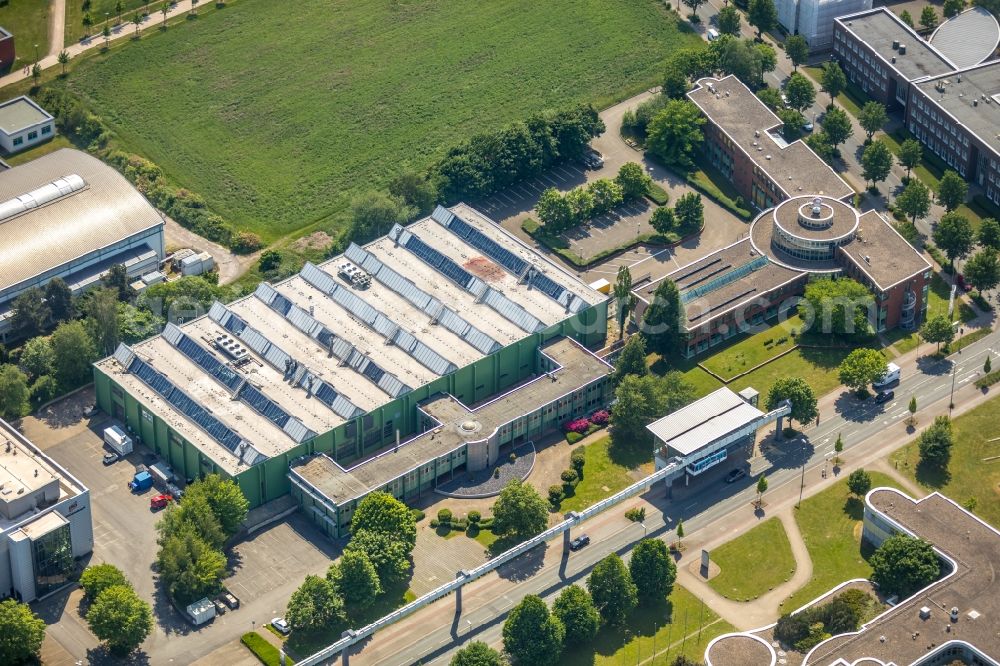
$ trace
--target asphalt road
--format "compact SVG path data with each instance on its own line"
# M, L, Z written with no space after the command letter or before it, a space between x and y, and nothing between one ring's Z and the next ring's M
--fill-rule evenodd
M905 368L893 402L877 406L870 400L860 402L845 392L836 399L836 415L822 416L819 425L809 428L796 442L779 445L767 474L771 493L799 490L800 478L808 478L810 488L826 465L839 432L845 443L844 456L853 460L883 457L902 443L901 438L884 436L887 429L907 416L910 396L918 398L918 418L932 407L946 408L954 381L956 401L971 401L979 394L968 385L980 375L986 354L1000 348L1000 333L995 332L944 360L918 359L914 368ZM560 554L562 544L550 541L544 552L520 557L521 576L507 574L495 594L487 593L485 602L478 605L469 601L472 591L466 592L465 613L456 618L452 600L438 601L431 623L419 617L419 633L407 640L399 630L418 616L402 621L380 646L381 633L350 659L356 664L378 663L387 666L448 663L454 652L471 639L498 645L507 611L526 595L538 594L550 602L566 584L582 583L595 563L613 551L625 556L644 534L641 525L617 521L588 547L569 556ZM661 487L643 497L653 505L644 524L650 536L670 536L677 520L682 518L689 535L709 528L737 511L744 511L755 495L754 483L747 483L734 494L734 486L714 483L678 502L667 501ZM584 526L588 533L597 534L594 524L602 520L599 515Z

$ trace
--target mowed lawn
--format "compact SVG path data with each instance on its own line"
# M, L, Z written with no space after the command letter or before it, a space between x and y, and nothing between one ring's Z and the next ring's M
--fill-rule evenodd
M995 397L971 411L953 420L954 439L950 461L946 471L928 470L919 465L919 450L915 440L893 454L891 458L901 472L912 478L929 491L936 490L962 505L975 498L975 513L984 520L1000 529L1000 457L1000 430L1000 401Z
M585 461L582 478L574 490L574 494L561 502L560 512L578 511L591 505L630 485L634 480L629 474L628 467L623 464L621 460L613 460L610 453L611 441L610 437L606 437L584 447Z
M712 561L720 567L720 573L709 581L709 585L719 594L737 601L750 601L789 580L795 572L796 564L786 532L780 520L776 518L770 518L738 537L713 550L710 555Z
M35 47L37 43L37 55L39 59L47 55L49 48L49 0L12 0L0 8L0 25L15 36L15 50L18 61L14 64L7 62L0 63L0 72L6 72L12 69L34 63L36 55Z
M66 83L87 100L92 110L110 123L124 147L157 162L176 183L203 195L211 207L240 228L256 231L268 241L306 227L339 231L352 194L382 186L405 165L421 170L462 139L548 109L563 108L581 101L604 105L658 83L664 61L673 50L702 43L694 33L680 29L676 17L655 0L507 0L499 2L456 3L445 0L303 0L293 3L245 0L220 11L204 11L196 21L143 35L140 43L80 62Z
M783 612L791 612L818 597L846 580L870 577L872 569L862 555L860 539L862 530L863 500L850 495L845 478L826 490L803 501L795 516L813 565L813 576L809 582L789 597L783 604ZM869 472L872 480L872 487L899 487L895 481L886 475L876 472Z

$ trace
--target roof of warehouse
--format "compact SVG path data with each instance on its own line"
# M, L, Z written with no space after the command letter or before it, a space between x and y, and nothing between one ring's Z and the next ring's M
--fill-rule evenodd
M120 173L94 157L73 149L62 149L0 173L0 273L0 292L42 273L154 227L164 225L161 216ZM41 205L18 213L17 198L44 188L56 181L63 181L62 194Z
M683 456L687 456L709 445L728 434L745 426L764 415L762 411L751 405L730 389L723 387L692 403L647 425L647 429L658 439Z
M985 8L976 6L969 9L943 22L930 37L930 43L946 56L959 68L972 66L983 62L993 54L1000 42L1000 22Z
M531 249L468 206L460 204L450 209L439 208L434 214L362 247L352 245L346 253L317 266L308 263L299 274L274 285L261 284L255 293L225 306L217 303L208 315L133 346L131 352L173 386L161 391L121 364L133 362L128 350L97 363L98 367L168 422L180 434L231 473L263 457L279 456L313 434L324 432L547 327L607 298ZM370 286L356 288L338 274L347 262L370 275ZM209 409L200 422L173 405L187 403L185 397Z

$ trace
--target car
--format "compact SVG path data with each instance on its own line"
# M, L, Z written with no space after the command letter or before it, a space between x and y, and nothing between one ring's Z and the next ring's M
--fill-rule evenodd
M227 610L226 606L220 600L214 600L213 604L216 610L216 615L224 615Z
M290 626L285 619L280 617L276 617L271 620L272 626L284 635L288 635L290 632Z
M968 292L972 290L973 286L969 284L963 274L959 273L956 276L956 283L963 291Z
M783 92L781 94L781 99L783 104L787 107L788 103L789 103L787 95Z
M601 169L604 165L604 158L600 153L592 149L586 151L582 159L584 165L591 169Z
M803 125L803 130L807 132L812 132L814 129L814 123L810 120L806 120Z
M894 391L890 390L888 391L884 391L877 393L874 400L875 404L882 404L888 402L894 398Z
M103 455L102 461L103 465L108 466L113 464L118 461L121 457L116 453L112 452L108 452Z
M150 509L153 510L163 509L164 508L173 501L173 497L168 494L160 494L150 499Z
M709 29L707 32L707 37L708 41L714 41L718 39L721 34L715 29Z
M747 473L742 469L738 468L730 471L724 478L725 482L729 484L734 483L739 480L745 477Z
M240 604L239 599L229 592L226 592L219 596L219 600L221 601L232 610L239 608Z
M583 534L573 539L570 543L570 550L575 551L579 550L586 546L590 543L590 538L587 534Z

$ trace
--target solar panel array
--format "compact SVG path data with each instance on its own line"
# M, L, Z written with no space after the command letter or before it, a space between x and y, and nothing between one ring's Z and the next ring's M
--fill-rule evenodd
M268 458L227 426L216 418L163 375L137 356L126 345L120 345L114 356L119 362L127 359L126 371L133 374L174 408L205 432L213 439L235 455L244 463L251 466L264 461Z
M297 443L301 443L317 435L298 419L290 415L285 410L246 381L244 377L222 362L172 323L168 323L163 332L162 337L208 374L229 390L234 398L240 400L248 405L254 410L282 429Z
M305 311L292 303L269 285L262 283L255 293L258 298L281 314L298 329L318 341L324 349L338 359L344 366L349 367L363 374L363 370L370 365L377 365L348 341L338 336L324 326ZM412 389L389 372L376 373L382 378L375 383L379 388L395 398ZM322 391L323 395L329 396L332 388ZM292 305L286 312L282 312L286 304ZM317 386L315 392L319 395L320 391ZM363 413L360 409L354 407L358 412Z
M454 283L464 289L474 289L477 282L483 282L462 268L458 263L426 244L417 236L397 225L390 232L390 237Z
M259 354L275 368L287 376L290 371L294 372L293 385L299 386L316 395L325 382L307 369L304 364L300 363L268 341L263 335L250 327L244 320L220 303L214 303L208 316L238 337L249 347ZM355 418L364 412L332 387L322 393L326 398L319 399L345 420Z

